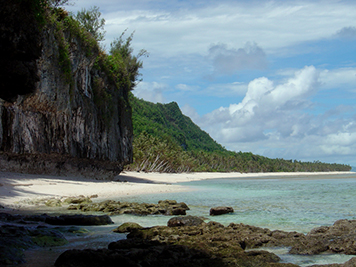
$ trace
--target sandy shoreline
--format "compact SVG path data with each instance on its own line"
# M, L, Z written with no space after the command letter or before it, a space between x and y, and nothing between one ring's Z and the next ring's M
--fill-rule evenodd
M30 200L36 200L50 198L58 198L83 195L88 196L97 195L97 201L109 199L119 199L122 197L135 195L163 193L176 192L189 190L189 187L177 185L177 183L211 179L225 178L258 179L279 178L283 179L287 178L308 177L308 179L332 178L333 175L348 174L355 178L356 174L353 172L329 172L293 173L193 173L182 173L178 174L130 172L124 172L111 181L101 181L78 177L72 177L41 175L0 172L0 205L5 207L18 209L25 208L32 205Z

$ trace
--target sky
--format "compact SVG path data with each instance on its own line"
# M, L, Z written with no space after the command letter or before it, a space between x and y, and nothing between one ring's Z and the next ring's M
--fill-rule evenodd
M104 0L100 1L86 0L72 0L73 6L64 7L75 14L79 10L98 6L105 21L106 37L102 44L106 49L110 48L110 43L117 38L126 30L127 37L134 32L132 47L137 55L141 49L147 50L150 56L141 58L143 63L142 78L133 92L137 97L156 103L177 102L184 114L228 150L247 152L273 158L348 164L356 167L356 1L352 0L283 0L268 1L256 0L168 0Z

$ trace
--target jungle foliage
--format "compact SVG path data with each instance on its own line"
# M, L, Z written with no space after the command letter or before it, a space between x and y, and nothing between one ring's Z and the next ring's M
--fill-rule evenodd
M203 171L208 172L294 172L339 171L348 171L352 168L347 165L323 163L318 161L312 162L303 162L295 160L273 159L253 154L249 152L235 152L229 151L220 145L191 121L189 117L183 115L175 102L167 104L156 104L134 97L131 93L130 97L133 113L134 139L133 143L134 153L134 162L125 168L128 170L164 172L199 172Z

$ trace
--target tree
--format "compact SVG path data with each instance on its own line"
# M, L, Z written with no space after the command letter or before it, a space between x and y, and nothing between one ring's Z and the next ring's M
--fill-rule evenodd
M76 18L78 20L82 27L84 27L88 32L92 34L94 38L98 41L103 41L104 39L105 34L104 27L105 23L105 19L100 19L101 13L99 10L99 7L95 6L88 9L90 10L83 9L77 13Z
M143 56L148 56L148 52L142 48L136 57L133 54L133 47L132 49L131 44L133 37L133 32L125 41L124 38L125 30L120 37L116 39L111 43L110 54L110 59L114 67L113 72L117 74L121 84L126 86L128 90L132 90L135 86L139 76L140 76L139 69L142 68L142 62L138 59Z
M50 6L55 8L61 6L68 4L68 2L71 0L48 0L48 3Z

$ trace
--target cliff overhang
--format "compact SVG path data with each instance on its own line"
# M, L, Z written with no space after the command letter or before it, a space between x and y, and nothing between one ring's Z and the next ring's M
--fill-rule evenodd
M102 69L98 63L100 49L88 35L84 36L72 23L69 18L52 16L44 25L39 25L27 5L30 1L2 1L3 8L0 15L1 41L0 51L4 60L0 72L0 171L11 171L67 175L70 174L86 176L111 176L120 172L125 164L132 162L132 138L133 134L130 108L127 89L118 87Z

